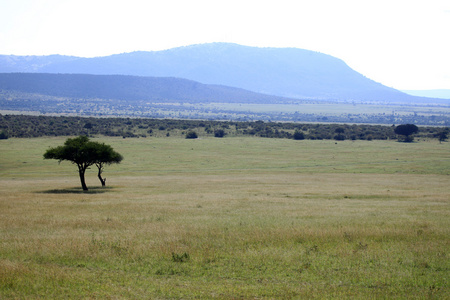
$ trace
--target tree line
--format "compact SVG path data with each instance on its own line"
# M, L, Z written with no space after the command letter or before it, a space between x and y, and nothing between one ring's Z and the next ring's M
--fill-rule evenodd
M0 139L9 137L22 138L53 136L78 136L82 135L89 136L93 135L116 136L126 138L162 137L183 136L193 131L198 137L216 137L221 138L229 136L250 136L272 138L323 140L386 140L397 139L400 135L394 131L399 125L383 125L320 123L267 122L259 121L219 121L197 120L165 119L133 118L105 118L62 116L0 115ZM439 139L449 132L448 128L427 126L421 128L413 135L419 139Z

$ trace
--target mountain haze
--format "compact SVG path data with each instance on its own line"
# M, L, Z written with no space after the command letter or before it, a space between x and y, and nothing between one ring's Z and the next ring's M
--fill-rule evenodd
M109 75L114 74L141 76L184 78L202 83L235 87L255 92L292 98L305 99L359 101L406 102L414 102L420 99L373 81L348 67L342 60L321 53L295 48L258 48L226 43L210 43L176 48L160 51L126 53L102 57L84 58L65 56L0 56L0 72L29 72Z
M403 90L403 92L404 92L411 95L422 97L428 97L446 99L450 100L450 89L434 89L430 90Z

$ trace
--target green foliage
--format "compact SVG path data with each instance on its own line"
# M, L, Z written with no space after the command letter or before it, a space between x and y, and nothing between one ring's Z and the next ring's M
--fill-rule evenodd
M404 138L404 142L412 142L414 138L410 135L412 135L418 132L419 130L417 126L413 124L402 124L404 125L400 125L395 128L394 131L397 135L401 135L405 136Z
M87 191L88 189L85 182L85 175L86 169L92 165L96 162L97 150L94 144L89 142L89 138L85 136L80 136L76 138L71 138L67 139L63 146L60 146L48 149L44 154L44 159L55 159L59 161L69 161L72 163L77 165L82 188L83 190Z
M417 126L413 124L404 124L396 127L394 131L396 134L408 136L418 132L419 130Z
M98 177L103 187L104 186L106 185L106 178L103 178L102 175L105 165L109 165L114 163L116 164L120 163L123 159L123 156L117 152L113 150L113 148L109 145L103 144L105 143L99 144L97 142L96 147L96 161L95 163L98 169Z
M448 138L449 130L450 132L449 128L446 128L444 129L440 132L436 134L435 133L435 137L437 137L440 143L441 143L447 140Z
M336 140L341 141L345 140L345 135L344 135L340 133L334 136L335 141Z
M343 134L345 132L345 128L341 127L339 127L335 129L335 132L339 134Z
M95 164L98 168L98 176L103 186L105 183L101 176L104 166L114 163L120 163L123 158L119 153L115 152L111 146L90 141L87 136L80 136L75 138L70 138L65 141L64 145L48 149L43 155L44 159L55 159L59 161L68 161L77 165L83 190L87 191L88 189L85 182L85 171L91 166Z
M75 164L83 164L89 166L95 163L96 159L96 148L94 144L89 142L89 138L86 136L80 136L76 138L71 138L67 139L63 146L59 146L54 148L48 149L44 154L44 159L56 159L60 161L69 161Z
M192 131L188 131L186 134L185 138L188 139L194 139L198 138L198 136L196 132L191 130Z
M302 132L297 129L294 134L293 137L294 140L304 140L305 138L304 134L302 133L304 132Z
M119 163L123 160L123 156L117 152L109 145L107 145L103 143L99 144L100 143L95 143L96 149L96 163L107 164L109 165L115 163Z
M222 129L218 129L214 131L214 136L218 138L223 138L226 134L224 130Z
M0 134L0 139L8 139L8 135L3 131L1 131Z
M395 126L373 125L324 124L310 123L269 122L257 121L207 121L172 119L121 118L66 117L19 115L0 115L0 130L7 132L9 137L15 137L24 138L46 136L77 136L81 135L92 136L96 135L115 136L127 138L148 137L185 137L186 130L196 132L198 136L213 136L222 135L222 129L225 136L253 136L269 138L293 139L296 132L303 133L304 139L319 140L329 140L338 135L346 140L386 140L397 139L394 130ZM431 139L438 139L438 135L443 129L438 127L421 127L420 132L415 134L416 138Z

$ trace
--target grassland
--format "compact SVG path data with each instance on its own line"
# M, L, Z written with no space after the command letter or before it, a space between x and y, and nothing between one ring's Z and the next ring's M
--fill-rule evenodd
M107 187L102 189L93 169L87 172L87 182L90 192L82 193L74 165L43 160L42 155L48 147L62 144L66 138L9 139L0 141L0 298L35 299L55 298L162 299L203 299L370 298L446 299L449 293L450 189L450 144L434 141L405 144L392 141L302 141L254 138L197 139L167 138L124 139L100 137L96 140L109 144L126 158L121 165L106 167Z

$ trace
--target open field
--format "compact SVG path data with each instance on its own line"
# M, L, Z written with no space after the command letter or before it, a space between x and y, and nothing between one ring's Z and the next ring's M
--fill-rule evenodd
M450 114L450 107L442 105L442 106L411 105L411 106L391 104L371 104L349 103L317 103L281 104L247 104L213 103L209 103L207 104L200 104L197 106L208 108L215 110L267 113L271 112L292 113L299 112L308 114L327 115L333 115L352 114L356 115L363 114L392 114L405 115L414 114L414 113L426 116L431 115L446 115Z
M36 299L49 298L235 299L312 298L371 298L446 299L449 293L450 205L450 144L434 141L405 144L392 141L324 141L252 138L248 137L187 139L173 137L129 139L100 137L93 140L109 144L126 158L121 164L106 167L107 188L101 188L94 169L87 172L88 193L82 193L75 165L41 158L46 149L63 143L65 138L8 139L0 142L0 298Z

